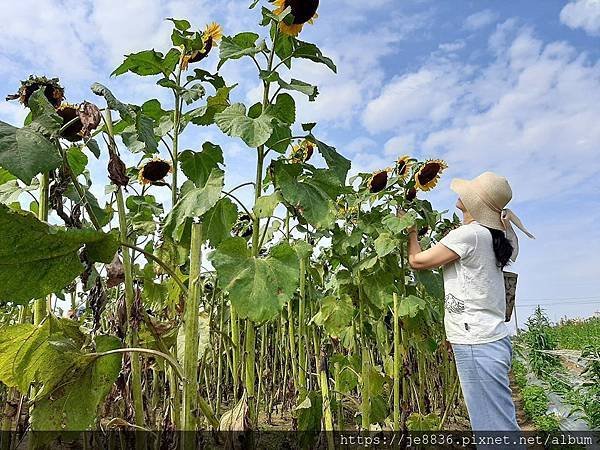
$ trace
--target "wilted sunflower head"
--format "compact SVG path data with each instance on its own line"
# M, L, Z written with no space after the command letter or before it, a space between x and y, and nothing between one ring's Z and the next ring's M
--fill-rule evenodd
M138 177L138 181L143 184L152 184L160 181L167 176L168 173L172 172L172 167L170 163L166 161L159 159L153 159L142 166L139 170Z
M445 161L441 160L428 160L415 175L415 187L423 191L428 191L434 187L435 187L439 179L441 172L448 167Z
M398 176L402 178L403 178L407 175L409 170L413 163L408 155L404 155L404 156L399 157L396 162L395 171Z
M293 145L291 153L291 161L295 163L299 163L308 161L311 157L314 151L314 143L308 140L304 140L298 145Z
M28 106L28 101L31 95L39 89L44 87L44 94L54 108L58 108L64 99L64 88L59 83L59 78L53 78L49 79L44 76L39 77L31 75L27 80L21 81L21 86L16 94L8 95L5 100L11 100L18 99L23 105Z
M83 129L83 125L79 117L78 110L78 105L66 103L60 105L56 112L63 120L63 126L72 121L74 121L62 131L61 136L62 137L70 141L75 142L82 139L81 133Z
M368 182L369 191L372 193L376 193L382 191L386 187L388 178L388 170L381 170L383 171L378 171L374 173Z
M66 103L61 104L57 110L57 114L63 119L63 126L72 121L74 121L61 132L61 137L73 142L77 142L83 138L89 138L92 131L96 129L101 120L100 111L97 106L91 103L85 101L79 105Z
M273 12L277 15L281 14L286 8L290 7L293 18L292 24L288 24L283 21L280 24L280 30L285 34L292 36L297 36L302 30L304 24L308 22L312 23L317 16L316 10L317 11L319 4L319 0L275 0L273 4L277 7Z

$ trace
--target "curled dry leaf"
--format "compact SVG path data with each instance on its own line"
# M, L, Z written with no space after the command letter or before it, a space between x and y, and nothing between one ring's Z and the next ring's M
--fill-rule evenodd
M112 261L107 267L107 283L106 281L107 288L111 288L116 286L121 283L125 281L125 276L124 267L120 258L116 253Z
M108 172L110 180L116 185L124 187L128 185L129 179L126 173L126 167L124 163L120 158L116 152L111 152L109 161L108 166Z

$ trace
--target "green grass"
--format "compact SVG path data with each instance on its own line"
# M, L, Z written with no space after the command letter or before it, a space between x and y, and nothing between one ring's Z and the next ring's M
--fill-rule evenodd
M563 320L551 329L558 343L559 348L576 350L580 350L588 345L597 344L600 340L600 317L592 317L584 320L579 320L573 319Z

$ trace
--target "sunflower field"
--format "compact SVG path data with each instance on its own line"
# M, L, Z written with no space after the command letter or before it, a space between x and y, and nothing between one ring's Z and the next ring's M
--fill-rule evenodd
M347 177L352 162L320 138L318 123L298 123L294 96L317 97L318 87L292 77L295 60L304 59L336 71L336 64L314 44L300 40L301 29L316 20L319 1L276 0L263 6L256 0L249 7L262 9L263 36L250 32L227 34L214 22L199 30L185 19L172 19L172 48L162 52L148 49L129 54L111 75L130 73L152 78L172 95L170 105L151 98L139 105L125 103L107 86L94 83L87 101L66 103L69 90L59 79L39 75L27 77L8 99L21 102L29 113L22 128L0 122L0 370L1 430L17 432L2 435L1 449L13 449L30 430L38 447L68 436L68 432L91 430L150 430L136 439L136 448L161 448L169 431L295 430L303 433L303 445L311 446L319 431L465 429L465 416L454 361L443 331L443 283L438 271L412 271L407 262L407 229L417 224L422 248L428 247L460 222L445 218L418 194L434 188L446 165L442 160L419 161L404 154L377 172ZM223 189L227 164L222 147L206 140L194 149L181 149L181 137L193 127L213 127L257 155L247 180L232 189ZM229 100L236 85L202 67L211 52L218 52L219 66L251 60L262 88L261 101L251 106ZM94 181L85 166L104 152L108 155L106 205L91 193ZM178 434L182 446L194 448L194 434ZM156 200L159 189L170 193L169 209ZM252 191L252 205L238 199L240 190ZM122 161L131 152L140 163L129 167ZM315 152L323 158L323 168L313 164Z

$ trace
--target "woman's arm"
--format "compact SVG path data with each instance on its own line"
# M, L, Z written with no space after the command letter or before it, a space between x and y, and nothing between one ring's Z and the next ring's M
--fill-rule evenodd
M459 255L442 244L439 243L432 247L424 251L421 248L418 239L416 229L413 225L409 230L408 256L409 264L414 270L422 270L440 267L459 258ZM402 217L406 212L398 208L397 213L397 217Z
M423 252L418 241L417 233L413 226L413 228L409 230L408 256L409 264L414 270L420 270L436 268L444 265L459 258L459 255L442 244L439 243Z

